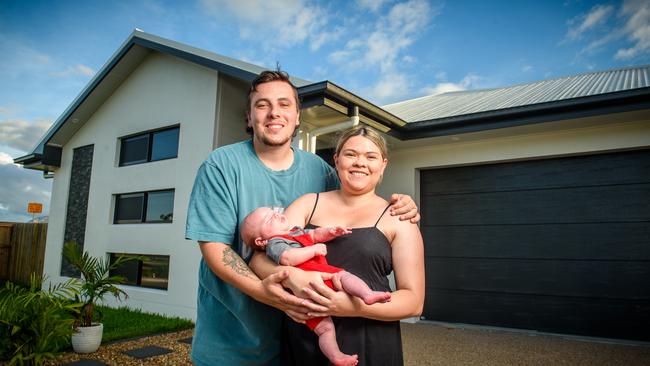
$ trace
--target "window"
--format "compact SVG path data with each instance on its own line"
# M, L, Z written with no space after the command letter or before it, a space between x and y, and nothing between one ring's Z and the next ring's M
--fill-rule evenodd
M143 223L171 223L173 219L174 190L162 190L156 191L128 193L115 195L115 205L114 224Z
M121 142L119 166L125 166L154 161L176 158L178 153L179 129L178 125L177 127L147 132L132 136L121 138Z
M116 253L108 253L111 264L121 255L134 256L142 257L141 260L128 261L124 263L119 267L110 271L110 276L119 275L125 277L126 281L122 284L157 289L167 290L168 286L169 272L169 256L161 255L147 255Z

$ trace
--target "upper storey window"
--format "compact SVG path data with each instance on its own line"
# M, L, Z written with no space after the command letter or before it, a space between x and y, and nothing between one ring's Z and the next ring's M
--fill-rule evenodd
M176 158L178 153L179 132L180 126L148 132L121 138L121 142L119 166L124 166L161 160Z

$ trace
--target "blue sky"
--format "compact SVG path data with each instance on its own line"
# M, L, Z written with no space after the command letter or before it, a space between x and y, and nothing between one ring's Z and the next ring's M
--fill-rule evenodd
M0 220L25 221L31 217L24 212L28 201L43 202L48 210L51 181L42 179L40 173L19 169L11 159L26 154L50 125L68 106L93 76L127 38L134 28L224 55L273 68L277 62L290 74L314 81L330 80L380 105L446 91L497 87L598 70L650 63L650 2L641 0L619 1L435 1L415 0L405 1L373 0L327 1L288 0L277 1L213 0L161 1L148 0L110 1L16 1L0 0L0 178Z

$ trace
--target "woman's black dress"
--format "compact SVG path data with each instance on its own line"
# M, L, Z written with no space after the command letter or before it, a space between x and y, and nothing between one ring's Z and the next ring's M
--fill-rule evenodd
M328 252L327 257L328 264L342 268L364 280L375 291L391 291L387 277L392 271L392 263L391 246L384 234L375 225L371 227L352 229L352 233L335 239L327 243ZM332 317L335 325L338 344L342 352L348 354L358 354L360 366L370 366L379 365L384 366L403 365L401 334L399 321L386 322L363 318L341 317L343 318ZM283 340L285 364L299 366L311 366L330 365L327 359L321 352L318 345L318 337L306 325L297 323L285 316ZM307 228L316 228L308 223Z

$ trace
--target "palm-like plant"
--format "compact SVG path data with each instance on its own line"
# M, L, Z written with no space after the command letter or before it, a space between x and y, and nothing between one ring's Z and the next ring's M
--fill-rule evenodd
M82 302L83 305L79 313L77 322L75 326L90 327L96 310L101 320L101 312L95 308L95 303L103 299L106 294L111 294L119 300L128 298L127 293L115 285L124 283L126 279L122 276L111 276L110 272L120 266L127 261L140 259L138 257L126 256L120 256L111 264L107 257L105 259L92 257L86 252L82 252L80 246L75 242L68 242L64 244L63 254L69 263L81 273L81 281L79 295L75 295L76 302Z
M72 280L54 285L50 284L47 290L41 290L44 279L32 274L29 287L24 287L7 282L4 288L0 289L0 365L3 360L9 360L9 365L41 365L48 359L53 359L65 346L69 345L69 340L73 330L72 326L74 321L70 314L77 314L82 304L69 302L69 299L78 293L78 285Z

